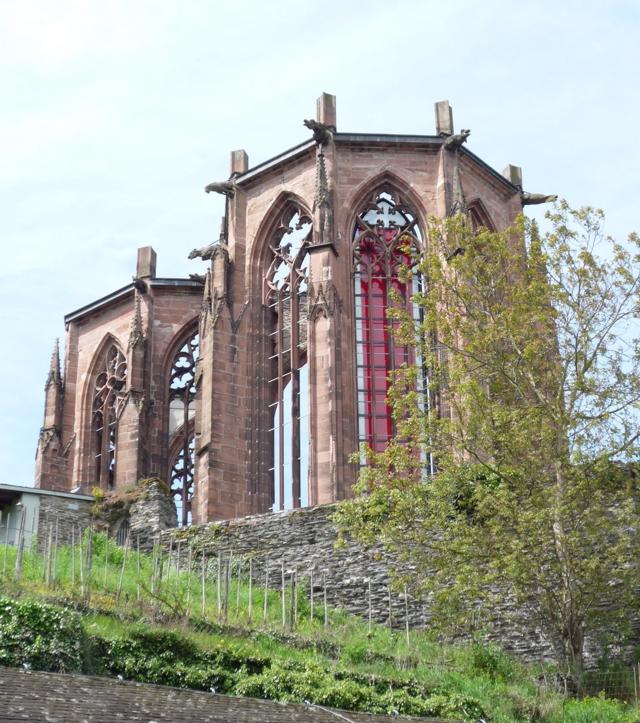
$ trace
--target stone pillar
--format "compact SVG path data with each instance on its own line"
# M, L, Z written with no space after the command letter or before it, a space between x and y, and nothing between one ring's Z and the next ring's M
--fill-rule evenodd
M317 121L331 127L335 130L337 129L336 100L336 96L327 93L324 93L317 99L316 114Z
M352 480L347 467L347 458L355 449L351 448L345 434L345 423L353 419L353 411L349 414L351 399L343 386L345 371L344 352L352 347L342 336L343 320L341 299L333 279L339 261L332 246L316 247L311 245L308 328L310 446L309 453L309 505L328 503L349 496Z
M242 311L244 296L244 285L237 277L242 278L242 266L232 260L232 250L239 252L240 240L234 220L238 218L236 204L229 203L230 216L229 233L229 247L222 245L217 248L211 260L212 265L205 282L203 306L200 322L200 356L197 386L195 492L192 510L194 521L234 518L253 511L250 490L248 431L251 427L250 413L253 394L247 343L239 340L251 337ZM228 296L238 292L239 300L235 306ZM244 219L240 225L244 230Z
M240 150L231 151L230 158L230 175L233 176L240 175L246 172L249 167L249 160L248 155L244 149L238 149Z
M115 487L136 484L141 477L145 476L146 446L147 425L145 425L145 407L148 395L146 393L147 378L145 365L147 342L144 332L141 305L141 295L136 291L134 298L134 312L131 320L127 354L127 383L123 407L118 424L116 460L116 474Z
M452 135L454 132L453 117L452 108L448 100L444 100L435 103L436 134L441 135Z
M141 278L156 278L156 266L157 256L155 250L150 246L138 248L137 255L136 277Z
M522 171L521 167L509 164L503 171L502 175L509 180L512 184L522 190Z

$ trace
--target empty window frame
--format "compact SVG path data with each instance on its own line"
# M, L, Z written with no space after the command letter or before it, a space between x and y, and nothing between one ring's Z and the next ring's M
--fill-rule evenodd
M121 405L123 400L127 374L127 364L124 356L115 343L107 347L99 362L93 389L91 427L91 432L93 455L93 480L96 485L104 489L113 489L115 482L117 454L118 422Z
M172 452L169 473L171 490L176 508L179 526L185 526L191 523L191 502L193 494L195 455L195 442L194 429L196 388L195 383L196 366L199 354L199 336L195 330L179 347L172 359L169 377L168 402L168 410L169 448Z
M309 257L307 247L311 237L312 223L308 213L294 202L288 202L283 211L269 242L270 262L264 279L266 304L270 310L271 325L270 334L271 339L269 363L270 417L273 421L270 433L273 444L272 469L274 510L305 505L308 498L308 465L307 458L308 436L307 317L307 302Z

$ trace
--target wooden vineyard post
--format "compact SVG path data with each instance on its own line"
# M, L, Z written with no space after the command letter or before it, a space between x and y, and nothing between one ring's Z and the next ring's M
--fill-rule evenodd
M23 507L19 525L17 545L15 567L15 579L20 580L22 572L22 562L24 546L24 535L26 515L26 511Z
M106 593L107 588L108 576L108 569L109 547L109 527L105 532L104 560L103 579L103 589Z
M203 549L201 563L202 567L201 576L201 615L204 620L206 616L206 566L207 562L204 550Z
M84 599L85 592L84 577L83 550L82 540L83 538L83 532L81 527L79 525L78 529L79 539L79 565L80 587L80 591L82 599ZM51 528L50 530L50 541L51 539Z
M141 604L141 569L140 546L140 538L138 534L136 537L136 598L138 603Z
M85 599L86 604L89 604L91 596L92 574L93 542L93 523L89 523L86 550L86 554L85 583L86 581L85 590Z
M290 619L289 624L292 631L295 627L296 621L296 601L297 597L296 580L296 570L294 569L290 575Z
M128 551L130 543L130 537L128 534L125 542L124 549L122 566L121 568L118 587L116 597L116 603L119 602L122 590L125 571L127 559Z
M252 564L252 557L249 557L249 568L248 591L248 618L249 624L251 624L252 616L252 579L253 575Z
M242 558L238 558L237 569L237 575L236 598L235 615L237 620L239 614L240 600L241 578L242 562Z
M53 526L50 522L49 526L49 530L47 546L45 558L45 584L48 589L51 586L52 578L52 559L53 537Z
M188 618L190 613L191 603L191 594L192 572L192 556L193 548L191 544L189 544L188 549L187 574L187 582L186 605L186 617Z
M265 564L265 581L264 590L263 619L263 623L267 624L266 623L267 619L268 607L268 595L269 573L269 560L267 557Z
M404 590L405 612L405 629L406 637L407 647L408 649L410 644L409 627L409 621L408 598L408 592L406 584Z
M219 550L217 557L217 615L219 620L221 616L221 563L222 559L221 557L221 553Z
M226 624L228 617L228 609L231 567L232 561L232 554L229 554L226 562L224 580L224 588L223 611L223 619Z
M76 561L75 556L75 527L73 524L71 527L71 591L73 596L75 589L75 565Z
M55 520L55 527L54 544L53 551L52 574L52 582L55 584L57 580L57 562L59 542L59 517L60 516L56 515Z
M9 529L11 514L7 513L5 524L6 525L5 530L5 537L3 555L3 576L7 575L6 574L7 559L8 547Z
M325 571L323 574L323 593L324 615L324 626L326 627L328 624L328 615L327 596L326 573Z
M285 573L285 567L284 558L281 561L281 609L282 627L284 628L286 625L286 602Z

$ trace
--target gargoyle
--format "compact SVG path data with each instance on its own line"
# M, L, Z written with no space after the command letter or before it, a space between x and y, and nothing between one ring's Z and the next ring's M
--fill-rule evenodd
M143 279L139 277L134 275L132 279L133 284L136 290L143 294L147 293L147 284Z
M203 260L211 260L216 248L219 246L219 243L214 243L200 248L196 248L191 251L188 256L189 259L201 258Z
M460 133L454 134L447 137L443 144L444 148L450 151L453 151L461 147L466 141L471 132L469 129L461 129Z
M312 119L305 119L303 122L308 129L312 131L314 141L322 147L331 141L335 129L331 126L319 122Z
M534 205L552 202L556 201L558 197L557 195L549 195L534 193L522 192L520 195L522 205Z
M237 184L232 180L209 183L204 189L207 194L212 192L222 194L228 197L233 197L237 188Z
M205 279L206 278L204 274L191 273L190 275L189 273L189 278L192 280L204 283Z

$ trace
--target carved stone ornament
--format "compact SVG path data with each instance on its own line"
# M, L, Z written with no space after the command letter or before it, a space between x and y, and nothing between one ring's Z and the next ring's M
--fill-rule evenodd
M327 318L332 317L336 309L340 307L340 301L335 286L332 281L327 281L311 287L309 291L308 302L308 318L312 322L319 313L324 313Z
M44 452L50 444L54 441L60 442L60 437L58 429L54 427L49 427L47 428L41 428L40 433L40 437L39 442L41 451Z
M557 195L549 195L534 193L522 192L520 195L522 205L535 205L547 203L556 201L558 197Z
M459 149L467 140L471 132L469 129L462 129L459 133L448 136L444 142L443 146L447 151L452 151Z
M133 274L132 278L132 282L136 290L144 295L148 291L147 284L143 279Z
M459 154L456 153L453 159L453 168L451 194L450 205L447 216L454 216L458 214L466 214L468 211L466 200L462 184L460 170L460 163Z
M140 302L140 298L136 293L135 301L134 314L132 318L128 343L128 348L129 350L136 347L140 343L144 341L144 337Z
M314 227L312 236L313 240L312 243L316 245L332 244L334 239L333 226L333 207L332 203L331 192L329 188L324 154L319 146L316 162L316 188L313 206L314 222Z
M200 258L205 261L213 259L218 252L227 253L225 244L220 240L199 248L195 248L188 254L188 259L192 260L196 258Z
M233 197L237 189L237 185L234 180L226 180L228 181L216 182L212 182L205 186L205 193L216 193L224 195L228 197Z
M305 119L303 123L313 134L313 139L318 145L323 146L331 142L335 129L331 126L312 119Z

